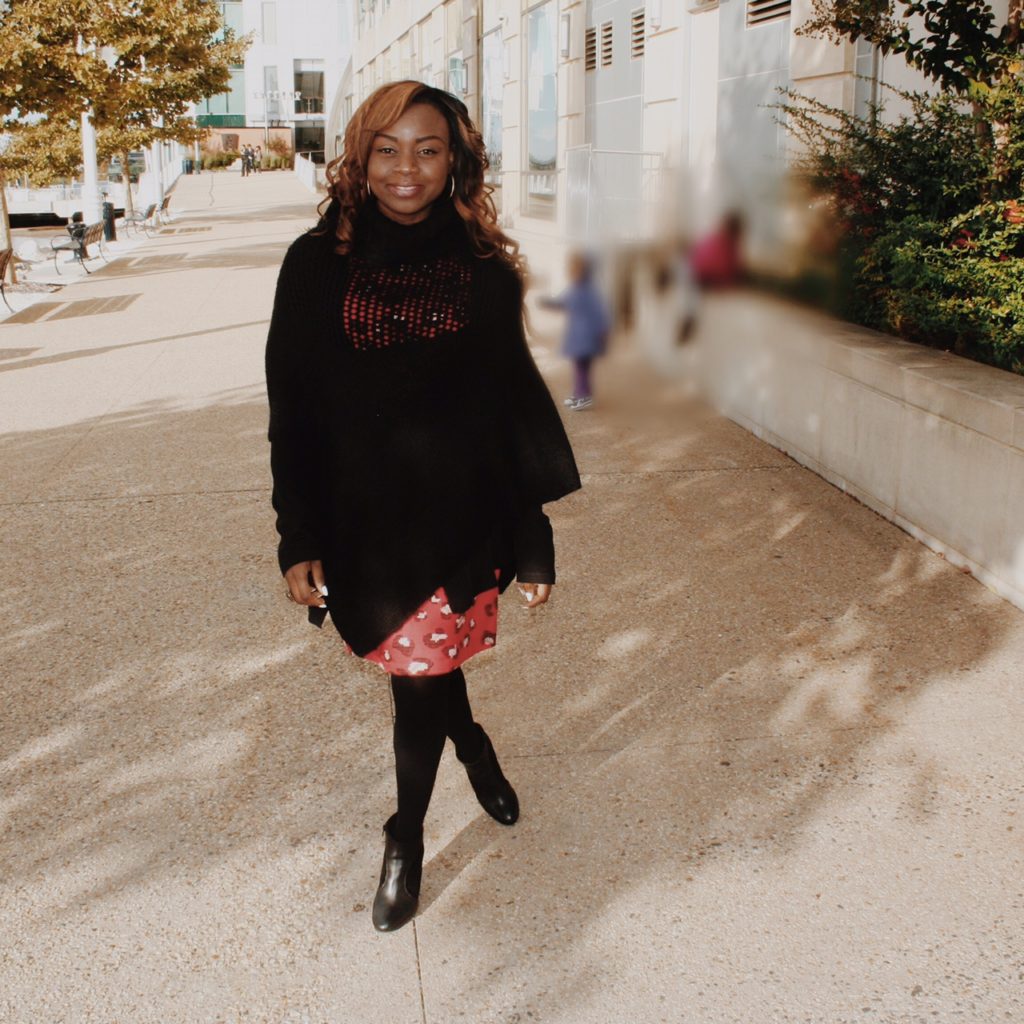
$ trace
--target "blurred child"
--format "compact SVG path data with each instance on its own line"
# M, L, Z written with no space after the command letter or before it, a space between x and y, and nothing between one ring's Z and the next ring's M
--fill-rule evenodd
M572 397L565 399L564 404L575 412L591 408L594 403L591 381L591 369L594 359L605 353L610 322L605 303L593 279L594 267L592 260L582 253L572 253L569 258L569 285L560 296L540 299L540 306L566 310L567 320L561 353L572 361L574 366L574 385Z

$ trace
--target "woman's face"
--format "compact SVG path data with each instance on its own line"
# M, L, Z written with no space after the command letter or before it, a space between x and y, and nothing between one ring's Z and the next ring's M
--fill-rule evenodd
M450 148L448 125L443 115L434 107L425 103L415 103L399 119L374 137L367 167L367 181L382 213L400 224L414 224L427 218L432 203L446 191L454 154Z

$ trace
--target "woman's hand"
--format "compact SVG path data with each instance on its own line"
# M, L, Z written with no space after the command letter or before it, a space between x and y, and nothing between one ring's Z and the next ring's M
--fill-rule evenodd
M285 579L288 586L287 596L289 600L301 605L326 608L323 598L328 592L324 580L322 562L318 560L299 562L291 567L285 572Z
M551 594L552 588L552 584L541 584L525 582L519 582L517 585L526 602L527 607L534 608L546 603L549 599Z

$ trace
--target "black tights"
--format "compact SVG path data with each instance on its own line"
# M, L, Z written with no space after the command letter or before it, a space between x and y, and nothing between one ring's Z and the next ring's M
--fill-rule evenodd
M462 669L457 669L447 675L426 677L391 676L391 683L395 709L394 742L398 797L398 814L393 829L396 839L412 841L419 838L432 792L446 737L454 741L457 757L463 761L474 761L483 749L481 730L474 723Z

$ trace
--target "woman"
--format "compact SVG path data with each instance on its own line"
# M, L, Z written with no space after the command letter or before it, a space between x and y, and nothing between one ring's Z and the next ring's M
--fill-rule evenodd
M280 535L279 560L291 600L306 607L317 626L328 613L350 650L389 671L393 696L397 810L384 824L384 860L371 918L381 932L400 928L416 913L423 857L422 827L445 740L450 737L482 807L498 821L509 826L518 819L518 800L500 767L490 739L473 718L461 664L497 642L497 596L514 578L531 608L546 603L555 579L552 531L541 506L580 487L575 462L557 412L529 354L522 328L522 273L516 245L501 232L483 175L487 165L482 139L459 99L418 82L400 82L378 88L356 111L346 129L343 155L328 167L329 205L317 228L292 244L281 268L267 347L273 501Z

